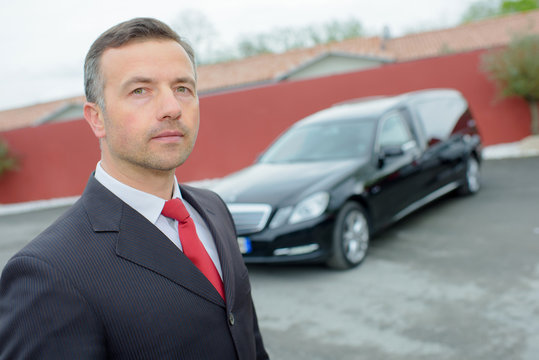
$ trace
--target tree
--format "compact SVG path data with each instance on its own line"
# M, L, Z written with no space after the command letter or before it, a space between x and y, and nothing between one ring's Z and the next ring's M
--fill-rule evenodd
M304 48L326 43L363 36L364 32L361 23L353 18L346 20L333 20L323 24L313 25L308 25L301 27L289 27L277 28L265 33L258 33L246 35L234 44L228 45L222 42L216 29L211 21L200 11L191 9L180 12L172 22L172 27L193 46L197 55L197 63L202 64L214 63L268 53L280 53L299 48Z
M539 0L507 0L503 1L499 0L482 0L474 2L470 5L461 18L461 22L464 23L501 15L539 9Z
M238 45L238 50L240 57L244 57L267 53L280 53L299 48L303 48L363 36L364 32L361 23L357 20L352 18L344 21L333 20L319 25L309 25L302 27L290 27L278 28L266 33L256 34L243 37Z
M539 35L521 35L513 39L505 49L489 52L482 57L481 67L490 75L492 80L496 83L502 96L506 97L513 96L517 96L526 100L530 108L531 120L531 133L534 135L539 135L539 111L538 107L539 97L539 61L537 61L537 54L539 54Z
M533 10L539 8L539 1L535 0L515 0L511 1L504 1L502 2L500 10L502 14L506 14Z
M240 57L247 57L256 55L261 54L270 53L274 52L271 45L268 43L272 40L263 34L258 34L249 37L245 37L241 39L237 46Z
M195 48L197 55L197 61L200 63L207 63L213 61L216 53L213 47L217 42L218 34L213 24L203 13L197 10L185 10L178 15L172 23L172 27Z
M8 147L6 143L0 139L0 176L1 176L6 172L15 168L16 164L16 160L15 159L10 153Z
M304 31L310 32L312 41L316 44L327 43L346 40L352 38L360 37L364 35L363 25L358 20L351 18L343 21L335 20L327 22L318 27L318 34L316 34L317 30L315 26L308 26Z
M499 10L500 6L500 1L494 0L485 0L481 1L477 1L471 4L462 16L461 21L462 23L466 23L483 19L495 16L500 14Z

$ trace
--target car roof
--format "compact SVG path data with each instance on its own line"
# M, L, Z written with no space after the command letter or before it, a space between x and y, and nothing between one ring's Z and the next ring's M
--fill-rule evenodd
M395 109L412 102L442 97L457 97L462 98L461 93L453 89L430 89L411 92L393 96L374 96L349 100L335 104L331 107L320 111L310 115L297 122L294 126L328 122L331 121L343 121L361 118L376 118L391 110Z

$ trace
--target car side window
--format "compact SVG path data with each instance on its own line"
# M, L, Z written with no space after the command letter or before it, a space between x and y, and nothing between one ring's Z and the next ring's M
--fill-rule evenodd
M450 136L453 131L455 126L460 118L467 108L467 103L463 100L459 98L441 98L427 101L423 101L416 104L417 111L426 131L427 139L429 144L433 144L446 139Z
M398 113L391 114L383 120L380 132L379 143L379 147L385 147L392 146L390 147L401 146L413 142L413 138L410 131L408 125L403 117Z

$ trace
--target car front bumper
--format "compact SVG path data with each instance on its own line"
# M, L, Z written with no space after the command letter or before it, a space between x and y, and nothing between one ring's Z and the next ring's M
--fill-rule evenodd
M334 223L334 217L329 216L325 216L313 220L304 222L299 224L289 225L274 229L266 229L258 233L240 235L238 239L245 263L288 263L311 262L323 262L330 254Z

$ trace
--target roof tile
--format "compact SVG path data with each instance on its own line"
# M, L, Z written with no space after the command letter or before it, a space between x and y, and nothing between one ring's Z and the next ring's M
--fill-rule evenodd
M279 54L265 54L228 62L200 66L198 70L199 75L198 86L200 93L223 90L274 81L282 75L323 54L330 52L350 53L356 55L379 57L397 61L405 61L441 55L453 52L460 52L506 45L516 34L531 33L539 33L539 10L478 21L451 28L407 35L398 38L386 39L379 37L364 37L326 44L304 49L298 49ZM36 120L44 117L71 102L84 102L84 96L72 98L10 110L0 111L0 131L33 125Z

